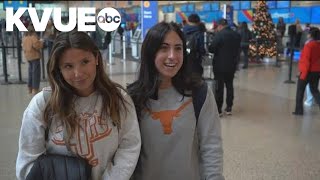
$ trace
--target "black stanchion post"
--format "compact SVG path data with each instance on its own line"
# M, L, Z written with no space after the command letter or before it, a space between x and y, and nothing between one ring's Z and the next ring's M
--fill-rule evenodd
M276 60L275 67L281 67L279 64L279 57L280 53L279 55L278 51L277 49Z
M26 82L22 81L21 66L22 59L21 50L21 42L19 36L19 32L17 28L16 31L17 44L17 48L18 64L18 74L19 78L18 82L15 83L20 84L26 84Z
M16 37L15 32L16 28L12 33L12 40L13 38L12 42L12 46L15 47L15 42L14 39L16 38L15 35ZM15 49L16 48L12 48L13 56L13 58L16 58Z
M293 59L294 55L294 42L295 38L293 36L291 37L290 38L290 61L289 68L288 77L288 81L287 79L284 83L290 84L294 84L296 82L291 80L292 72Z
M4 79L5 81L0 84L4 85L11 84L8 80L7 67L6 53L6 49L3 42L1 43L2 47L1 45L2 52L3 70Z
M41 57L42 71L42 77L44 81L45 79L45 69L44 60L45 62L44 55L44 51L42 47L41 52Z
M279 62L279 55L277 53L276 58L275 68L276 67L280 67Z

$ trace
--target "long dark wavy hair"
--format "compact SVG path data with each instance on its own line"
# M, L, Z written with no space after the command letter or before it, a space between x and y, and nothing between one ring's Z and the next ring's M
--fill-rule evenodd
M69 141L71 136L75 131L75 128L78 123L77 120L77 115L75 111L74 100L75 89L65 81L60 71L59 64L60 59L64 52L69 49L72 48L80 49L85 51L92 52L94 56L98 58L98 64L96 67L96 76L94 82L94 86L97 92L102 95L102 117L110 116L113 124L119 128L121 128L120 117L124 117L119 113L126 113L127 111L126 102L121 93L124 88L120 85L110 80L105 71L101 54L98 48L89 35L84 32L73 31L69 32L64 32L59 34L55 39L48 63L47 64L47 68L48 80L52 90L51 98L50 96L44 112L44 119L47 124L50 117L54 115L59 118L67 129L68 137Z
M189 63L187 59L186 42L183 33L177 24L172 22L171 23L161 22L151 28L146 35L142 45L141 54L141 61L138 79L127 87L129 93L134 101L138 117L140 120L141 111L145 109L149 109L148 104L148 99L158 99L158 92L160 81L159 73L155 65L155 59L156 55L162 44L168 32L173 31L177 33L183 43L183 62L182 66L175 76L172 78L172 82L173 86L178 92L184 96L191 96L187 92L192 89L194 85L191 81Z

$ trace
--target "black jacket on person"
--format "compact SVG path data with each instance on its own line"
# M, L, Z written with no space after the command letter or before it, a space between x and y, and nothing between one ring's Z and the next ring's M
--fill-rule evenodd
M279 32L280 31L282 38L284 36L286 29L286 25L287 24L283 23L278 22L276 26L276 28Z
M220 31L216 33L211 44L208 49L209 51L210 52L214 54L213 63L213 71L216 72L233 72L233 74L236 70L237 63L239 54L240 46L241 39L240 34L234 31L230 28L226 27Z
M237 32L240 34L241 40L240 47L243 48L249 48L249 43L252 38L251 31L248 29L241 29Z

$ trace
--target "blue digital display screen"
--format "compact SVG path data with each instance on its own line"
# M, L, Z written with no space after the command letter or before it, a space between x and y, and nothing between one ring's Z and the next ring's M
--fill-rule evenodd
M170 5L166 8L168 8L168 12L171 13L175 12L174 11L174 6L172 5Z
M194 12L195 10L195 5L193 4L188 4L188 8L187 8L189 12Z
M201 10L206 11L211 11L211 3L204 3L203 5L203 9Z
M277 1L277 8L289 8L290 6L290 1Z
M162 9L163 13L168 13L168 6L163 6Z
M240 2L238 1L232 1L231 3L231 7L232 5L234 10L239 10L240 8Z
M181 5L180 10L183 12L187 12L187 5L185 4L183 5Z
M320 6L314 6L316 7L312 7L311 18L311 23L314 24L320 24Z
M217 2L215 3L211 3L211 7L212 11L219 11L220 7L219 8L219 3Z
M306 23L310 23L311 19L310 20L311 16L311 7L293 7L290 9L289 20L290 18L289 23L293 23L298 19L301 21L299 22L304 24Z
M267 5L269 9L276 8L276 1L274 0L270 0L272 1L267 1Z
M241 9L250 9L251 7L251 2L249 1L241 1L241 5L240 3L241 7Z
M290 13L289 9L285 9L286 8L282 9L270 9L269 12L271 16L273 23L277 23L279 21L279 17L282 17L283 18L285 23L289 23L290 19Z

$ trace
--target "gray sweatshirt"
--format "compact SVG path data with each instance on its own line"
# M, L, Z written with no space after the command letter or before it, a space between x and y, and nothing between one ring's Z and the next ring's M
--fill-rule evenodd
M77 128L75 133L70 142L71 150L84 158L92 165L92 180L98 180L102 179L107 180L128 180L131 176L135 168L139 156L141 145L141 141L138 123L135 109L132 100L126 93L122 93L125 99L129 102L127 116L122 113L121 123L122 127L118 132L117 126L113 126L110 117L104 118L101 117L102 96L99 93L95 92L87 97L78 97L75 102L75 109L78 115L81 128ZM33 97L25 111L23 116L19 140L19 148L16 165L16 175L19 180L25 179L32 166L35 159L43 153L66 154L70 154L67 149L63 139L63 127L56 117L53 117L48 136L48 142L45 141L45 130L47 126L43 119L43 113L45 106L45 99L43 91Z
M140 122L140 126L142 141L141 153L139 159L134 175L134 180L183 180L224 180L222 173L223 169L223 155L221 133L221 127L215 100L211 89L208 89L207 96L200 113L197 125L191 97L185 97L182 101L182 95L177 92L173 87L159 91L159 100L150 100L151 111L144 111Z

